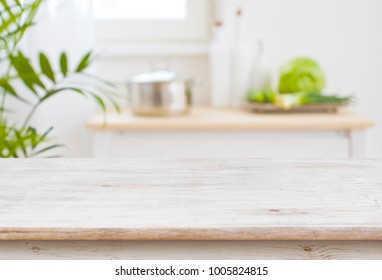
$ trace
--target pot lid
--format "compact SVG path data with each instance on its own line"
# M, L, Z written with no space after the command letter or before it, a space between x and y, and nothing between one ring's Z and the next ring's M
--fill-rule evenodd
M131 83L151 83L166 82L170 82L175 80L176 78L176 73L171 71L161 70L157 71L155 71L142 73L132 77L129 81Z

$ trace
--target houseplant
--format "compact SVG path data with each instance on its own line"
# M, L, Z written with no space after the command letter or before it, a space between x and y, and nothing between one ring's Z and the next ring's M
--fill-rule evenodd
M86 72L94 57L93 52L88 52L76 63L75 67L71 67L66 52L61 53L55 64L45 53L40 53L35 66L20 48L20 42L26 33L35 23L36 14L41 6L43 0L32 0L27 3L17 0L0 0L0 157L30 157L51 155L51 151L61 146L51 142L52 127L44 131L40 131L33 127L30 123L33 116L43 103L56 96L68 92L92 98L105 113L107 104L111 103L117 110L119 109L113 93L113 85ZM11 98L28 105L29 111L22 123L11 123L9 117L12 113L6 102Z

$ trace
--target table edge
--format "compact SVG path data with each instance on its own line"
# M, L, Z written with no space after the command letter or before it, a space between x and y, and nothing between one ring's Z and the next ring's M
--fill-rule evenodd
M361 227L357 226L341 227L330 226L332 227L224 227L220 228L216 227L212 228L62 228L32 227L28 228L6 227L0 228L0 241L19 241L23 240L46 241L299 241L303 240L318 241L382 241L382 226L371 227L373 226Z

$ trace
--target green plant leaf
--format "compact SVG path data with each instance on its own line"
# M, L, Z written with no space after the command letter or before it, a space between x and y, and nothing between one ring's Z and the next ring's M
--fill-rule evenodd
M40 100L40 102L43 102L61 92L68 91L76 92L77 93L81 95L86 96L86 95L81 89L73 87L63 87L59 88L53 89L47 92L45 96L43 96Z
M9 39L13 36L15 36L25 32L28 28L34 25L34 23L24 23L26 24L18 25L14 28L15 29L10 30L6 33L3 36L4 39Z
M45 140L48 136L53 130L55 128L51 127L45 132L45 133L41 135L41 138Z
M14 97L25 103L28 103L28 101L18 95L14 88L12 86L7 80L3 78L4 79L0 79L0 87L3 88L3 89L5 93L8 93Z
M5 64L4 75L0 76L0 92L4 98L8 95L26 102L21 96L15 85L20 82L26 87L26 92L33 92L39 99L31 105L30 112L21 127L7 124L5 117L10 111L6 103L0 106L0 157L11 157L18 158L22 157L43 156L62 146L51 142L50 135L52 128L42 133L30 125L29 122L35 112L44 101L66 91L94 99L97 104L105 114L107 109L106 102L112 104L118 112L120 108L115 100L114 85L97 77L92 77L92 81L84 80L82 86L76 86L77 80L68 78L86 77L85 71L93 61L93 53L89 52L82 56L75 68L71 71L67 53L61 53L59 59L59 71L54 71L53 65L45 53L39 53L39 65L34 65L20 50L19 43L29 28L35 24L34 20L42 0L23 1L19 0L0 0L0 62Z
M64 147L64 145L58 144L53 144L55 145L51 145L40 150L33 153L33 157L38 156L42 154L52 150L55 149Z
M91 82L97 82L111 88L111 89L115 90L117 86L117 85L113 83L95 75L88 73L82 73L83 76L87 77L93 81Z
M121 113L121 109L120 105L116 102L114 98L109 97L109 100L112 104L114 109L117 113Z
M23 2L15 0L13 1L0 0L0 37L7 39L7 44L12 45L12 48L16 49L17 46L20 41L28 28L34 24L34 19L39 8L43 0L38 0ZM1 6L3 8L1 11Z
M75 72L79 73L86 69L90 64L91 63L92 51L89 51L81 60L75 71Z
M12 65L15 69L18 75L26 86L36 95L38 95L38 93L35 87L36 85L44 89L46 89L45 85L43 83L39 77L37 73L32 66L29 60L25 57L21 51L19 51L17 55L13 56L13 55L10 56L10 60Z
M106 113L107 112L107 108L105 103L103 99L99 96L93 93L90 93L90 95L94 98L96 102L100 107L102 109L103 113Z
M6 121L0 123L0 157L11 157L15 158L24 157L32 157L39 156L43 154L56 148L62 147L62 145L56 144L49 144L48 136L52 129L53 128L48 129L45 133L41 134L33 127L30 126L26 128L18 129L16 126L8 125Z
M60 63L61 71L64 77L66 77L68 73L68 60L67 56L65 52L63 52L60 57Z
M102 95L105 96L108 101L110 102L114 109L117 113L121 113L121 109L119 105L116 101L114 97L114 95L109 89L105 89L100 86L94 85L94 89L95 88L97 92L101 92L105 93Z
M47 77L53 82L55 82L55 75L52 68L51 63L50 63L48 58L47 57L44 53L40 53L39 56L40 67L43 74Z
M28 155L26 149L26 142L25 144L26 137L21 134L22 132L23 131L15 130L14 130L16 138L17 143L20 149L22 150L24 157L28 157Z
M10 13L9 18L5 20L3 18L1 21L0 30L0 34L6 31L18 21L23 15L23 11L21 11L16 14L14 14Z

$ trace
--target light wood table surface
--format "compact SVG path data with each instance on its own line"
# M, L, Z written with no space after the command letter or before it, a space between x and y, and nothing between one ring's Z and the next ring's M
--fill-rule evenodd
M270 160L236 159L132 160L56 159L7 160L0 160L0 259L221 259L377 259L382 257L382 160Z
M373 126L373 122L369 119L354 112L345 110L338 113L309 113L275 114L257 114L245 110L233 109L215 109L207 107L194 107L188 115L172 117L143 117L135 116L129 112L115 113L108 113L106 119L103 114L99 114L90 119L87 123L87 127L93 130L100 131L164 131L205 130L209 131L214 130L220 131L229 130L248 130L271 131L289 130L307 131L316 130L320 131L335 130L347 130L366 129Z
M245 158L249 157L254 158L364 158L366 154L365 135L367 130L373 126L373 122L369 119L354 112L345 110L335 114L313 113L269 114L258 114L248 111L236 109L220 109L204 107L194 107L188 115L169 117L143 117L135 116L130 112L112 113L96 115L87 122L87 126L93 133L93 157L100 158L161 158L165 157L198 158L221 158L228 157Z

